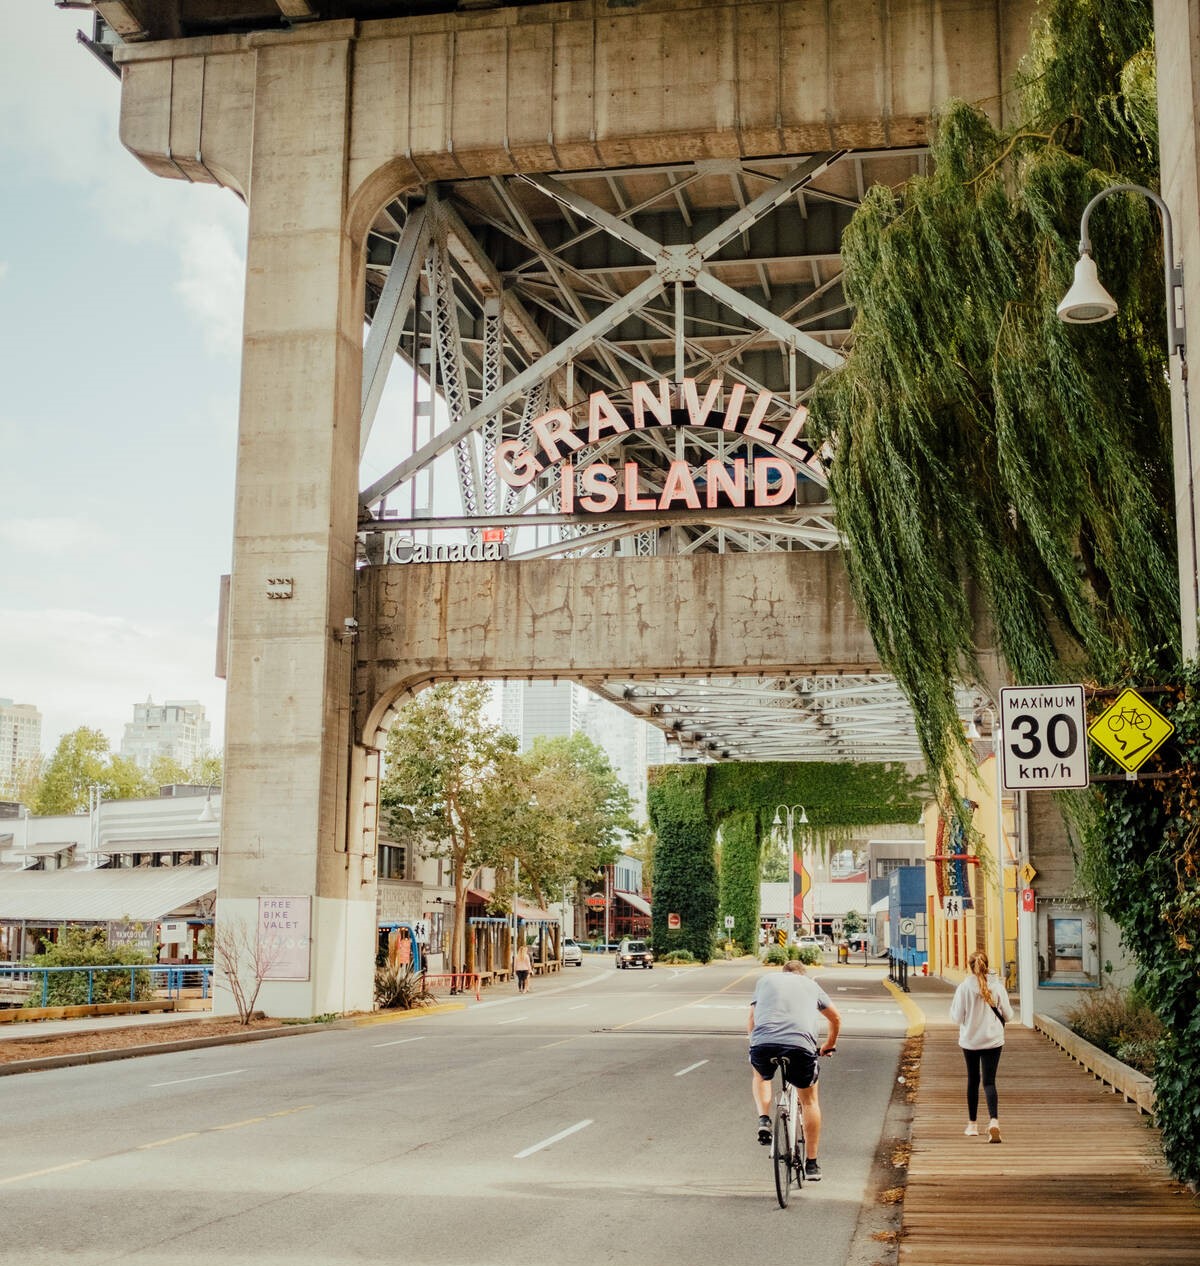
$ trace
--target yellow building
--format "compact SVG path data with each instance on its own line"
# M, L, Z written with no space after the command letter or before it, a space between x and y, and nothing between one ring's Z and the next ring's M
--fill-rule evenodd
M967 957L978 948L987 952L991 969L999 971L1002 958L1009 987L1015 988L1017 969L1017 905L1020 881L1013 798L999 789L995 756L990 754L974 766L964 762L956 774L964 799L965 830L957 830L934 800L927 803L924 813L926 885L929 972L951 981L961 980L968 970ZM996 811L999 791L1001 814Z

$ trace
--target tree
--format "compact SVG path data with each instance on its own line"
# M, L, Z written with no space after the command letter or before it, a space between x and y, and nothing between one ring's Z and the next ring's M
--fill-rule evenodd
M149 772L149 779L157 787L175 784L219 788L222 781L222 757L220 753L207 752L185 767L172 757L159 755L152 760Z
M624 838L637 833L628 790L618 778L602 748L578 732L568 737L536 738L530 751L506 764L503 777L495 785L495 836L501 859L518 861L522 889L541 905L564 890L590 881L619 855Z
M248 1025L254 1016L255 1007L262 985L282 953L282 948L259 934L259 927L244 920L234 919L218 922L213 941L214 961L217 969L226 978L241 1024Z
M120 800L152 796L158 790L147 774L127 759L110 753L108 740L100 731L86 727L80 727L61 738L53 756L48 761L31 807L37 815L74 814L88 809L90 787L98 786L103 800Z
M132 986L129 970L106 972L87 973L54 972L49 974L45 994L45 1005L54 1006L93 1004L150 998L154 990L150 972L135 973ZM31 965L50 968L72 967L91 968L121 964L128 967L152 963L153 959L132 945L109 946L106 928L98 927L67 926L60 935L58 941L30 959ZM34 990L24 1004L27 1008L43 1006L43 993L38 980Z
M390 836L400 842L410 842L430 855L449 859L455 892L451 953L451 970L461 971L465 960L465 908L468 883L480 867L497 862L501 851L496 838L502 827L502 804L490 782L516 752L517 740L486 719L487 687L481 683L441 683L422 693L404 709L389 732L380 801Z

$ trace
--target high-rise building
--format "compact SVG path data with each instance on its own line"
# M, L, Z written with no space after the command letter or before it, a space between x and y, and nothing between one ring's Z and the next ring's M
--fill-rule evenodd
M522 752L528 750L537 736L556 737L581 732L604 750L615 773L630 792L636 817L646 818L647 766L674 762L677 758L661 731L574 683L506 681L500 686L500 725L519 739Z
M165 756L186 768L210 751L211 723L206 719L204 705L194 700L169 700L157 706L149 696L145 703L134 705L134 721L126 724L120 748L120 756L133 760L140 768L149 769L156 758Z
M0 797L17 795L18 783L22 770L40 757L42 717L35 705L16 704L9 698L0 698Z

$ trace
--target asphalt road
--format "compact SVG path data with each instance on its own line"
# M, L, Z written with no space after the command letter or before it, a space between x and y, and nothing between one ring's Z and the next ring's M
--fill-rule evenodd
M744 1023L757 968L744 964L617 972L604 960L535 983L528 996L496 996L457 1014L24 1075L0 1080L0 1262L31 1266L128 1262L172 1266L333 1266L344 1262L492 1266L624 1262L648 1266L772 1259L836 1266L846 1258L896 1072L906 1024L876 972L841 968L818 974L844 1016L838 1054L822 1064L823 1182L807 1185L784 1212L775 1203L768 1151L755 1142Z

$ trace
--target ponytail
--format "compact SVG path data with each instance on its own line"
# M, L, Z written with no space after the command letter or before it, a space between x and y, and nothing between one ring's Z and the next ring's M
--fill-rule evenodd
M972 973L977 979L979 983L980 992L986 1004L990 1007L995 1006L995 1001L988 985L988 957L983 951L976 951L969 959L969 966Z

